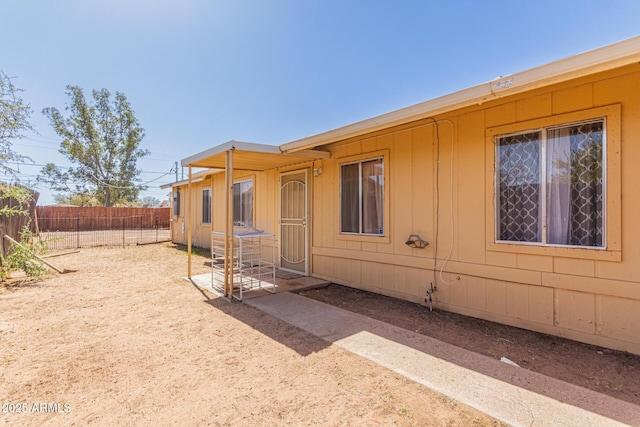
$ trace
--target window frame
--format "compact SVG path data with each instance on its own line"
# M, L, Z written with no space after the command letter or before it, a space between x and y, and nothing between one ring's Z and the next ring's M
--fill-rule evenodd
M487 251L518 254L552 256L581 259L612 261L622 261L621 200L621 159L620 155L621 137L621 104L610 105L539 118L520 122L514 122L485 129L486 194L487 200L485 204L486 216L486 240L485 247ZM603 192L605 199L603 205L603 247L571 246L497 240L498 232L498 218L496 194L498 184L496 166L496 136L521 133L542 128L552 128L576 123L593 121L603 117L606 122L604 133L605 146L603 148Z
M234 181L232 186L233 190L233 196L235 199L235 191L236 185L239 185L240 191L240 198L242 194L242 184L249 182L251 182L252 190L251 198L252 196L251 204L252 208L251 217L251 225L242 224L238 224L242 221L236 221L235 214L236 204L234 199L234 214L233 222L234 226L247 227L254 227L255 223L255 181L252 177L248 179L243 179L238 181ZM242 216L243 218L242 209L242 203L239 204L241 211L240 216L242 220Z
M387 178L386 177L385 155L378 155L376 156L363 158L357 160L347 161L339 163L339 184L340 188L339 195L339 233L344 236L357 236L380 237L386 236L386 199L385 195ZM383 180L382 187L382 199L381 203L382 221L382 232L374 233L365 233L363 230L363 188L362 163L372 162L378 160L382 162L382 176ZM355 165L354 164L358 165L358 204L359 209L358 222L358 232L343 231L343 218L342 214L343 208L342 201L343 188L342 171L343 166Z
M211 224L212 220L211 209L211 200L212 195L211 188L202 188L202 196L201 200L202 200L201 218L202 224ZM208 193L207 197L204 193Z
M595 250L606 250L606 243L607 229L606 225L607 209L607 153L607 117L596 117L591 119L536 128L510 133L494 135L495 154L494 196L495 210L495 239L496 243L539 246L576 248ZM592 123L602 123L603 134L602 149L602 214L603 220L602 229L602 246L588 246L548 243L548 233L549 227L547 211L548 205L548 166L547 155L549 142L547 131L578 126ZM538 208L539 214L538 220L540 224L540 241L532 242L500 239L500 185L500 168L498 167L500 146L499 141L503 138L535 133L539 133L539 154L538 158L540 197Z
M181 205L180 201L181 197L180 196L180 192L179 188L176 188L173 194L173 215L176 216L180 216Z

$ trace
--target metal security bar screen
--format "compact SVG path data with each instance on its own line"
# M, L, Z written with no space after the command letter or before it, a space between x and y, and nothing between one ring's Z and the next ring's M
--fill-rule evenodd
M605 123L603 118L595 121L565 125L517 134L498 137L496 151L497 189L497 241L522 242L563 246L604 247L604 182L605 178L604 167Z

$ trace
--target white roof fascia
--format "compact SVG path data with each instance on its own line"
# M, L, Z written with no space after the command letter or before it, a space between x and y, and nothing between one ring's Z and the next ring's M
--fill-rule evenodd
M282 152L278 146L245 142L232 140L214 147L186 158L181 161L181 166L188 166L193 163L224 152L232 149L244 151L250 151L274 154L282 154Z
M179 181L172 183L163 185L159 188L164 189L171 188L184 185L186 185L190 182L187 180L181 180L183 181ZM191 183L195 183L204 181L205 177L200 177L202 178L196 178L191 180Z
M204 180L207 176L219 173L225 171L222 169L211 168L203 171L200 171L192 174L192 183L200 182ZM189 181L187 180L182 180L162 185L160 188L163 189L171 188L177 186L187 185Z
M527 91L627 65L640 61L640 35L626 40L561 60L504 77L401 109L325 132L296 140L279 146L282 152L291 153L335 142L366 133L376 131L449 112L458 109Z

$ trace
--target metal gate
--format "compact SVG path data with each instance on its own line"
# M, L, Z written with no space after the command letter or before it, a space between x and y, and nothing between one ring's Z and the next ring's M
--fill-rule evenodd
M308 216L307 187L307 169L298 171L281 174L280 179L281 194L280 213L280 268L308 275L308 237L307 220Z

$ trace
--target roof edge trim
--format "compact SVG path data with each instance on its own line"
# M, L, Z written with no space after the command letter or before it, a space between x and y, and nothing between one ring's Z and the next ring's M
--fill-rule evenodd
M407 107L318 134L292 141L279 146L283 152L290 153L336 142L366 133L376 131L430 117L473 105L516 94L627 65L640 61L640 35L632 38L524 71L520 72Z
M204 180L207 176L217 174L223 172L223 169L210 168L205 170L192 173L192 183L200 182ZM183 179L181 180L165 184L160 186L161 189L165 189L183 185L188 184L189 180L187 179Z

